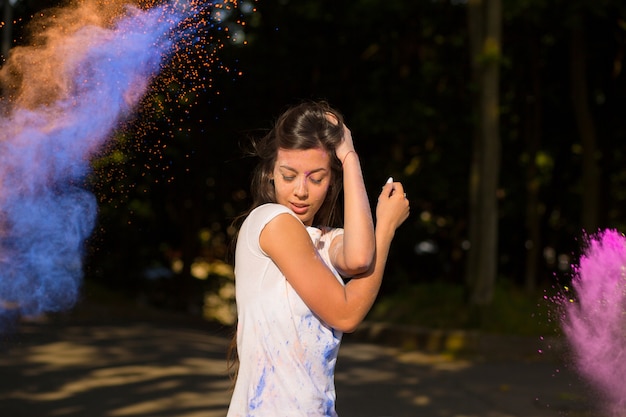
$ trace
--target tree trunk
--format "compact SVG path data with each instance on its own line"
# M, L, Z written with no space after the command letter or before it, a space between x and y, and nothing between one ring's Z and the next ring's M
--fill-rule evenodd
M525 113L527 122L525 131L526 141L526 147L528 154L528 163L526 174L527 201L526 206L526 266L524 283L526 292L532 294L537 286L537 278L542 246L541 221L542 211L539 193L540 189L540 179L538 178L537 155L540 148L542 132L542 106L540 65L538 55L537 40L529 34L527 38L529 42L528 47L531 72L532 94L526 99L526 109Z
M12 44L12 40L13 18L13 3L9 0L4 0L2 5L3 11L3 21L5 25L3 29L2 39L0 48L0 52L4 61L8 58L8 54Z
M586 52L584 21L583 14L579 12L575 18L572 26L570 42L570 80L571 94L577 126L579 131L582 147L582 210L581 221L583 229L590 234L596 232L599 225L599 190L600 170L598 164L596 132L589 104L588 89L586 70Z
M472 95L474 104L472 145L470 162L468 208L468 236L470 247L467 259L466 276L466 285L470 299L472 290L476 285L476 279L479 275L478 266L478 242L480 238L479 215L481 209L479 204L480 194L480 168L482 164L480 141L482 134L481 125L478 121L478 109L481 109L480 80L481 66L480 62L483 34L483 7L481 0L469 0L468 5L468 25L470 48L471 85L474 90Z
M471 247L468 255L468 279L471 305L481 308L490 304L492 300L497 272L498 220L497 191L500 159L499 110L499 76L501 33L501 0L477 0L468 2L468 11L473 79L477 81L478 92L476 100L478 112L476 132L477 136L474 140L473 158L470 175L470 231Z

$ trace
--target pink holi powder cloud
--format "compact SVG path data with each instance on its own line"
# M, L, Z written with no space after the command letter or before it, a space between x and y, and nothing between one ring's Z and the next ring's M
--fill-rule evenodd
M606 401L605 407L608 414L612 416L626 415L626 385L622 382L626 371L626 313L624 309L626 301L626 236L614 230L605 230L588 238L585 250L574 270L572 285L577 299L562 298L561 302L564 312L562 327L571 347L577 369Z

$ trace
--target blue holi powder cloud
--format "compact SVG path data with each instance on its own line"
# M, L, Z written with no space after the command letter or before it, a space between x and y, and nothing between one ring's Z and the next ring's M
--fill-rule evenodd
M48 43L45 47L54 49L52 55L40 46L16 51L15 58L27 63L42 61L41 56L54 56L53 77L47 80L55 85L25 85L4 104L3 116L0 120L0 315L34 315L71 308L78 298L82 280L85 243L93 229L97 214L97 200L84 184L90 172L90 162L103 148L121 122L131 114L149 86L151 80L171 57L178 41L194 27L181 28L181 23L198 9L177 1L145 10L130 7L110 25L87 24ZM38 97L37 88L52 90L52 101L47 96L30 105L23 97ZM47 71L46 64L34 69L31 64L30 71Z

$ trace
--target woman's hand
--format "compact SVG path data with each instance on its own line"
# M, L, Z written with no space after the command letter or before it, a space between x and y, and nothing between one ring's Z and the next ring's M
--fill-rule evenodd
M350 152L355 152L355 150L352 137L351 132L348 128L344 122L343 129L344 131L342 141L335 151L337 158L343 163ZM339 122L333 114L327 113L326 119L335 125Z
M410 212L410 206L402 185L400 182L394 182L391 177L384 186L378 200L376 211L376 228L382 227L386 227L390 232L394 232L408 217Z
M350 152L354 152L356 154L351 133L347 126L344 123L344 130L342 142L340 144L336 149L336 153L337 157L342 164L343 165Z

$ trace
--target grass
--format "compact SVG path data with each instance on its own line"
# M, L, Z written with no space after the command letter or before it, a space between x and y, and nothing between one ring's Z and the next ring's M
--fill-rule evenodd
M476 319L466 300L464 289L461 285L435 281L430 283L417 283L379 297L367 318L370 321L411 325L422 328L442 330L467 330L474 329L497 334L533 336L550 336L559 331L559 324L556 319L556 306L551 302L544 299L546 293L542 290L530 296L517 287L500 283L496 288L492 303L482 311L481 320ZM159 310L139 302L135 299L94 282L86 280L83 289L83 299L74 311L73 315L84 316L97 315L117 317L143 316L152 314L159 315Z
M558 331L559 323L555 321L556 306L544 297L544 290L532 295L527 294L519 288L502 284L496 287L492 304L483 309L478 320L476 312L469 306L462 286L443 282L415 284L379 298L368 316L368 320L413 325L426 328L452 330L475 329L491 333L539 336L553 334Z

